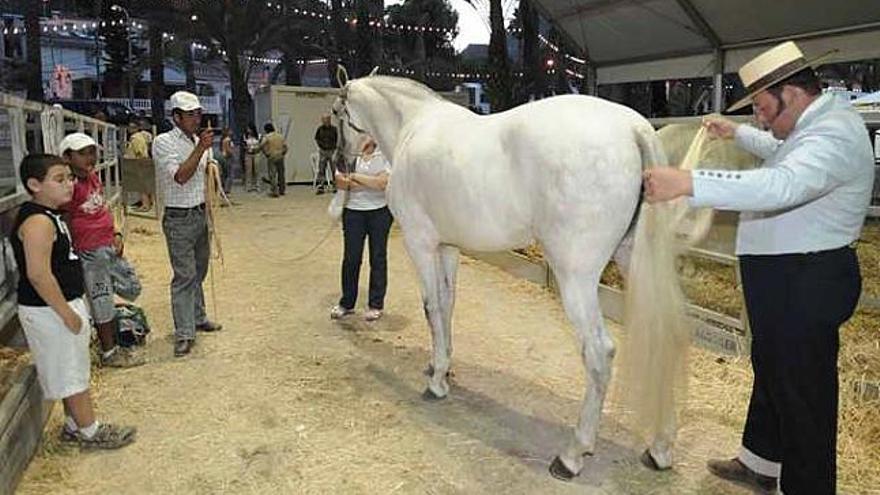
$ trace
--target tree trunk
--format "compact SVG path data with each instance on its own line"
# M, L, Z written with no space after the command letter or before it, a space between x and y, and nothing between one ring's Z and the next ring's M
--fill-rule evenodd
M185 86L186 90L195 93L196 91L196 80L194 71L193 50L192 44L194 40L188 40L184 46L183 61L185 76Z
M356 67L350 68L352 77L361 77L367 75L372 68L371 61L374 29L369 26L370 17L368 0L356 0L356 17L357 21L356 26Z
M155 22L151 22L149 26L150 75L150 84L151 106L152 122L157 128L161 128L163 124L165 108L164 107L165 99L164 76L164 52L161 26Z
M337 75L337 68L339 64L350 66L348 68L354 69L347 61L347 30L348 28L343 17L342 0L331 0L331 5L333 40L331 51L332 55L329 60L327 66L331 87L339 87Z
M242 67L240 60L240 51L238 46L231 45L227 47L229 78L231 83L233 112L234 122L233 131L238 135L242 134L247 129L247 125L252 119L252 100L248 88L246 67Z
M537 11L532 5L530 0L521 0L520 5L523 33L523 101L529 101L531 97L538 100L544 96L545 88L543 65L540 55L538 40L539 17Z
M370 72L375 67L383 67L385 64L385 52L382 31L378 28L374 28L372 31L373 35L371 57ZM374 0L372 3L372 8L371 12L374 19L383 19L384 15L384 0Z
M25 21L27 53L26 52L27 64L27 99L40 102L44 100L42 76L41 35L39 21L40 9L42 2L31 0L26 3Z
M489 93L493 112L499 112L507 109L512 106L511 82L509 64L506 45L506 32L504 26L502 4L502 0L490 0L490 22L491 32L489 50L489 55L491 78L489 82Z
M300 69L295 59L294 54L284 54L282 58L282 63L284 67L285 75L285 84L291 86L301 86L302 82Z

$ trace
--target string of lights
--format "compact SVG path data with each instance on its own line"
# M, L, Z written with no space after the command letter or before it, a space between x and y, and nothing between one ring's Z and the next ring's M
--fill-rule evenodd
M373 28L394 30L400 32L417 32L438 33L446 35L450 35L455 34L456 30L427 25L414 25L402 23L392 23L385 19L369 19L368 26ZM332 15L316 11L295 7L287 11L297 15L328 21L332 20ZM284 9L283 5L271 2L267 2L267 6L280 12ZM356 26L358 22L358 18L343 17L343 21L352 25Z

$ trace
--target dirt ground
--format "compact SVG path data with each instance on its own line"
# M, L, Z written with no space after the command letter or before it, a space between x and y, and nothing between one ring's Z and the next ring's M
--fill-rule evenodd
M546 468L572 431L583 387L583 373L570 328L554 295L481 262L463 258L455 317L454 385L448 400L428 404L421 399L430 344L414 271L404 251L400 233L393 233L389 248L389 284L385 319L369 324L356 317L342 323L330 321L327 313L338 297L341 232L324 214L330 196L314 196L307 187L293 187L286 197L274 199L239 192L233 199L240 204L222 211L219 225L225 263L214 268L217 307L208 311L226 327L219 334L201 335L193 354L183 359L172 358L168 285L171 274L161 230L155 221L133 218L126 252L142 276L145 290L139 302L146 310L154 331L145 350L149 363L137 369L104 371L94 379L100 418L139 427L138 442L120 451L85 454L56 443L60 407L55 407L45 446L29 467L17 493L158 493L569 494L747 494L713 479L704 469L705 459L735 453L745 403L723 410L710 399L693 400L683 417L675 471L657 474L644 468L635 460L643 445L623 428L611 405L603 421L599 447L581 475L569 484L554 480ZM718 367L712 374L717 394L747 394L748 380L722 359L695 351L695 358ZM324 243L311 255L304 257L326 235ZM360 285L366 288L366 269Z

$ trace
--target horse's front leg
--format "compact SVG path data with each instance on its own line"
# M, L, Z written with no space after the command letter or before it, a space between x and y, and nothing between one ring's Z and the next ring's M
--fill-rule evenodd
M446 375L450 366L449 341L445 328L441 300L440 281L442 277L443 269L440 253L439 244L415 241L406 238L407 250L413 262L420 277L422 288L423 309L431 331L433 346L432 359L428 369L428 385L422 397L428 400L436 400L444 398L448 395L449 387Z
M601 413L611 376L612 362L614 354L614 344L602 321L597 292L598 277L569 275L560 280L561 295L567 315L575 327L579 342L580 352L586 372L586 389L575 433L562 454L555 458L550 467L551 474L559 479L568 480L577 475L583 468L583 457L594 453L598 436Z
M459 256L460 252L458 247L449 245L441 245L440 252L442 271L439 282L439 290L441 309L441 313L443 318L447 355L450 360L453 352L452 335L452 318L455 301L457 272L459 265Z

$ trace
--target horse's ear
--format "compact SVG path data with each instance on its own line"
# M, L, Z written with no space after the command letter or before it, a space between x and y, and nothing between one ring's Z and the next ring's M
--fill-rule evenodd
M379 66L375 66L370 73L369 76L373 76L377 74L379 69Z
M349 79L348 73L345 67L341 64L338 64L336 74L338 83L340 88L345 86L348 83Z

